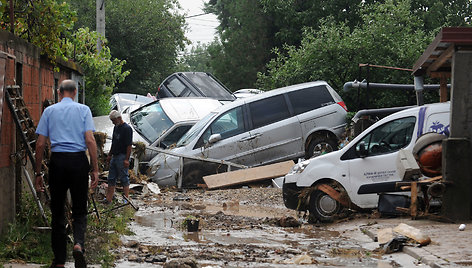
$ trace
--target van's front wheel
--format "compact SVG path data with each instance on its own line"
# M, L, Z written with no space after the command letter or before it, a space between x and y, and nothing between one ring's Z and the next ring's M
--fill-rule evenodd
M323 222L329 222L333 221L336 215L340 212L342 207L340 203L321 190L316 190L311 193L310 197L309 206L309 215L311 220L317 220Z
M313 138L308 147L306 154L306 159L307 159L321 155L327 153L337 150L337 143L328 137L322 137L318 136L318 137Z

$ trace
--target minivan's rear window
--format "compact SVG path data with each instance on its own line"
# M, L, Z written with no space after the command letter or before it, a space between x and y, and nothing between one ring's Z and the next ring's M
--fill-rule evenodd
M299 90L293 91L288 93L288 96L293 107L295 114L299 114L316 109L320 108L320 107L335 103L331 95L325 85L321 85L319 86L311 87Z
M166 82L165 86L171 91L174 96L179 97L183 97L196 96L196 94L192 92L189 88L176 77L173 77Z
M227 100L231 101L234 100L234 96L229 92L214 79L206 73L185 73L185 76L202 92L204 96L221 100Z
M275 96L250 103L249 106L251 114L251 118L253 123L253 128L257 128L279 121L283 120L291 116L290 115L289 111L283 95Z

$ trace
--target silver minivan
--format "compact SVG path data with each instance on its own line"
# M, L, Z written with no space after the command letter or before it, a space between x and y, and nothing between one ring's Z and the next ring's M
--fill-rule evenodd
M177 147L171 150L175 154L194 156L229 161L233 163L249 166L256 166L316 155L337 149L337 142L345 130L347 109L343 101L337 93L325 81L315 81L276 89L232 102L222 106L206 116L192 127L177 143ZM148 163L148 175L152 177L153 181L161 185L175 185L180 166L180 158L164 153L160 153ZM218 172L221 166L206 162L190 160L185 162L183 166L183 186L189 186L201 182L203 176Z

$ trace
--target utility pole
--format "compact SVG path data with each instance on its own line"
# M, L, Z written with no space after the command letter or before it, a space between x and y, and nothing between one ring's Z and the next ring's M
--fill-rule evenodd
M105 37L105 0L96 0L96 31L104 37ZM97 41L97 51L100 52L102 47L102 40L99 38Z

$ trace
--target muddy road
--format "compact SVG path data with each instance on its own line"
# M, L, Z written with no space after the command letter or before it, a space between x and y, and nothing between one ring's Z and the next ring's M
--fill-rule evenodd
M198 190L190 190L186 192L164 191L159 194L134 194L133 199L141 207L130 226L133 235L122 237L123 247L116 249L116 254L119 258L116 262L116 267L289 267L330 267L334 266L349 267L410 267L422 265L407 255L400 253L393 255L383 255L379 252L378 244L373 242L371 238L361 232L354 218L371 216L355 214L336 223L326 224L308 224L301 215L297 215L295 211L286 209L283 204L281 189L265 188L244 188L208 191ZM199 232L189 232L184 220L199 218ZM191 266L170 266L170 262L187 263Z

